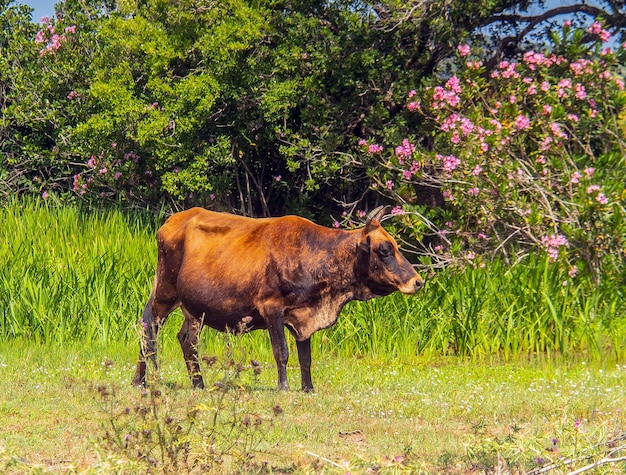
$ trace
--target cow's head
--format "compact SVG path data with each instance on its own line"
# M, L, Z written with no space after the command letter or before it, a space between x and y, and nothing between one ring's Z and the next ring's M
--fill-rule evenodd
M360 240L358 254L359 267L362 281L374 297L387 295L395 291L399 291L405 294L413 294L423 286L424 281L417 273L413 267L400 252L395 241L383 228L380 223L381 219L385 212L385 208L379 206L368 216L365 226L360 232Z

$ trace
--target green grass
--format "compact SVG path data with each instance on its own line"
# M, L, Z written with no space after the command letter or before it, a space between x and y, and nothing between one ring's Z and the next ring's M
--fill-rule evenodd
M541 259L532 257L511 269L498 262L460 272L442 272L428 279L425 289L412 298L396 295L368 302L353 302L346 307L337 325L313 338L318 351L344 356L356 355L409 360L419 355L439 356L451 354L472 357L499 355L505 359L530 354L568 355L583 353L593 357L623 359L626 340L626 289L609 281L597 286L586 277L570 279L565 272ZM147 214L83 210L75 206L58 207L46 201L15 201L0 209L0 316L0 340L24 338L41 342L85 342L136 341L136 324L151 288L156 262L155 221L163 221ZM267 349L267 338L261 334L249 340ZM176 329L168 330L169 338L176 333Z
M14 202L0 209L0 260L3 264L0 270L0 339L22 337L44 342L87 341L112 341L130 338L140 314L140 306L150 292L156 258L156 247L154 243L154 227L147 218L115 211L86 213L75 207L56 207L47 203L27 201L22 203Z
M213 466L211 473L227 473L240 470L250 473L364 473L377 469L382 473L416 473L419 469L432 473L480 473L499 466L516 474L554 461L561 464L553 473L564 473L598 459L608 450L608 442L626 433L626 366L607 362L590 364L537 359L479 365L451 356L436 361L415 360L413 364L383 364L368 357L347 360L316 354L317 394L275 392L275 368L270 358L263 359L259 378L241 378L235 398L227 399L225 417L217 431L209 424L219 390L191 391L177 346L165 344L158 403L161 425L168 416L186 429L191 408L201 412L185 439L192 444L188 460L210 460L210 446L222 448L226 431L237 434L236 447L219 455L225 465ZM138 473L137 458L112 445L106 434L112 419L120 430L120 438L146 426L154 432L155 421L139 418L136 408L147 401L142 392L129 386L136 352L121 344L90 348L7 344L0 354L0 473L35 473L39 470L66 473L124 473ZM219 363L203 370L209 385L226 377ZM247 414L262 421L256 434L241 431ZM173 473L202 473L198 465L188 464ZM235 346L236 360L244 362L251 356L247 350ZM289 368L291 383L296 386L298 376L295 361ZM154 473L167 473L167 464L158 463ZM607 465L600 474L619 469L619 465ZM112 396L104 400L101 388L110 389ZM233 354L225 352L218 361L224 361ZM228 338L222 339L222 348L228 346ZM575 460L568 467L562 460ZM274 414L277 405L283 412ZM244 455L238 445L246 446Z
M625 437L626 340L625 289L610 281L597 285L583 276L573 279L544 260L532 257L512 269L496 261L484 267L430 275L425 288L414 297L397 296L348 304L336 325L313 336L313 377L317 395L275 392L276 371L266 331L236 337L204 331L201 353L220 356L219 364L203 369L210 390L191 391L176 336L182 317L177 311L162 331L162 372L147 394L129 387L138 351L136 324L151 288L156 260L155 232L163 217L114 210L92 211L38 201L15 201L0 209L0 472L15 473L162 473L239 472L252 473L481 473L499 468L516 474L555 462L554 474L600 460L611 447L620 449L616 456L624 456L621 437ZM295 344L288 337L291 353L289 376L292 388L300 387ZM250 377L250 359L261 361L262 374ZM605 464L599 472L624 471L624 464ZM235 360L247 370L241 376L230 361Z

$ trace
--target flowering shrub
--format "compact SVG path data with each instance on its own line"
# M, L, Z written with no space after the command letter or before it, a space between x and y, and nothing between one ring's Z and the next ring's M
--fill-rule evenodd
M474 261L480 253L500 253L510 258L520 253L542 249L551 261L559 260L580 261L595 273L601 269L603 258L610 255L623 261L625 241L624 211L625 141L616 120L625 105L624 82L619 69L625 57L623 44L614 52L604 44L611 36L597 21L585 32L566 25L550 53L528 52L518 61L503 61L492 71L486 71L480 59L473 57L470 45L458 46L458 69L443 85L428 86L408 94L407 107L409 114L420 114L433 129L433 150L417 146L418 139L404 139L385 163L384 173L375 175L377 184L394 182L396 186L377 186L378 190L387 191L408 210L425 212L423 208L408 205L416 202L416 187L427 186L437 189L445 201L444 207L430 212L434 237L429 248L432 255L442 257L451 253ZM582 40L584 32L597 38L592 46L584 47Z

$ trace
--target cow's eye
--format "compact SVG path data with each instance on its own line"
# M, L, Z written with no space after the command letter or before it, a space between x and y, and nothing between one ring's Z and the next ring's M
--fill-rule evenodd
M378 253L382 258L389 257L392 253L392 251L390 247L386 246L382 246L378 249Z

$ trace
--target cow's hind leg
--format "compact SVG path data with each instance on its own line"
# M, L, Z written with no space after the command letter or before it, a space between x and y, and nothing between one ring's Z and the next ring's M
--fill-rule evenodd
M204 384L199 363L198 352L199 339L203 326L203 322L196 319L183 308L183 312L185 319L183 324L178 334L178 339L181 346L185 361L191 381L193 387L198 388L204 388Z
M149 299L144 309L140 322L140 352L135 374L133 381L133 385L138 386L145 386L146 372L146 364L147 358L151 360L157 369L158 365L156 355L156 340L158 336L158 326L153 317L153 308L154 294L152 294Z
M176 304L171 302L163 303L155 300L155 295L153 291L144 309L140 323L140 352L135 374L133 380L133 385L140 387L146 385L146 363L149 359L153 364L156 370L158 370L157 350L158 336L160 329L171 312L176 308Z

